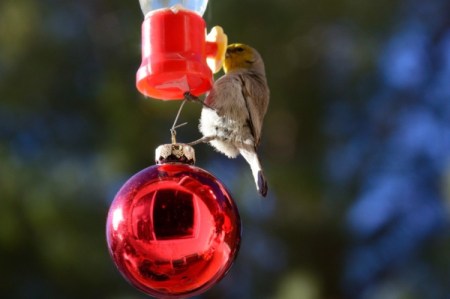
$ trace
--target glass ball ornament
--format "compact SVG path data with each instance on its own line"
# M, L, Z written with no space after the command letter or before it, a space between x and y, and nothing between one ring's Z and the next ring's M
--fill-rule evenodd
M159 298L185 298L202 293L214 285L227 273L238 253L241 235L240 219L236 205L226 189L216 178L206 171L193 165L194 153L192 147L182 144L161 145L156 151L157 164L142 170L129 179L117 193L109 209L106 228L107 242L110 254L119 271L133 286L147 294Z

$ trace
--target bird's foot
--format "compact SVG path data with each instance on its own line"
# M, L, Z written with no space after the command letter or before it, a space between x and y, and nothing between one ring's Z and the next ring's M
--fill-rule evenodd
M207 104L198 97L192 94L192 93L188 91L184 93L184 99L187 101L191 102L195 102L199 103L204 106L215 111L215 109L211 107L211 106Z
M204 137L203 137L199 139L189 143L186 143L187 145L192 146L202 143L208 143L208 142L213 140L216 139L216 136L206 136Z

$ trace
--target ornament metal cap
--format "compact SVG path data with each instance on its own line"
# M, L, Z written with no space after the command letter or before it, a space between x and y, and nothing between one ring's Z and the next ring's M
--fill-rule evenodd
M155 160L156 164L173 163L183 163L191 165L195 164L195 153L194 148L186 144L173 143L171 144L164 144L157 147L155 151Z

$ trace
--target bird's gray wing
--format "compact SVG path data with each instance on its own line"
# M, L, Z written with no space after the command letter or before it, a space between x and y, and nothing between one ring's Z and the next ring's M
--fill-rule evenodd
M266 82L264 78L257 74L249 73L245 75L240 75L239 78L242 84L242 95L245 101L249 117L248 122L251 131L254 138L256 148L259 144L261 135L263 120L267 110L269 101L269 90Z

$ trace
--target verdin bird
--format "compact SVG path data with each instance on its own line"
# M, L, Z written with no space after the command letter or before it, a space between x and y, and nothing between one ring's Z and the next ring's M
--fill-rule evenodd
M230 158L234 158L241 154L250 165L257 189L262 196L266 196L268 189L266 180L257 153L257 149L260 142L263 120L269 104L269 90L266 79L264 64L260 54L253 48L244 44L231 44L227 48L223 67L225 74L214 83L212 89L206 97L204 106L201 113L199 128L204 137L194 143L208 142L217 150Z

